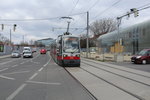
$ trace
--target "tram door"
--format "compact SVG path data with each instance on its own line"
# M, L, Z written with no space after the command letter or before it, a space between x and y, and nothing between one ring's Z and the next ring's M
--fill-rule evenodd
M58 37L57 41L58 39L57 44L57 63L60 64L61 64L62 56L62 35L58 36Z

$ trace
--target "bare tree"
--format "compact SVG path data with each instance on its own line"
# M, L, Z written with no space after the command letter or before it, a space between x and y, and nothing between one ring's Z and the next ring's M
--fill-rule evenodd
M105 34L109 32L111 32L117 29L117 22L110 18L106 19L106 18L98 20L97 20L90 25L90 29L94 35L95 36L99 35L97 36L99 36L103 34Z
M30 45L34 45L34 40L31 39L29 42Z
M8 38L4 36L0 33L0 42L3 43L9 43L10 42Z

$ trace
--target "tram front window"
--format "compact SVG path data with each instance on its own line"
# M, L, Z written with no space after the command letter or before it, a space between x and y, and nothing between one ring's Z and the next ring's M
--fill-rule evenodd
M64 41L64 45L63 52L70 53L75 53L79 52L79 39L75 37L68 37L70 38L65 38Z

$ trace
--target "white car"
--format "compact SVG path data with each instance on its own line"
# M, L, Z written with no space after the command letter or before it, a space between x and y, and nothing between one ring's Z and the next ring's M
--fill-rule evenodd
M31 51L31 48L29 47L24 47L23 49L23 53L27 51Z
M27 50L23 52L23 58L29 57L32 58L33 56L32 52Z

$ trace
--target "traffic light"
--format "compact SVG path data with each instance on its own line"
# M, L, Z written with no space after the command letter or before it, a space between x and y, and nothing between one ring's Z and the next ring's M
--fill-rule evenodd
M137 9L136 8L133 8L129 10L134 13L134 17L140 16L139 15L139 13Z
M4 24L0 24L2 25L2 30L4 30Z
M15 31L17 26L18 25L14 24L14 29L13 30Z

